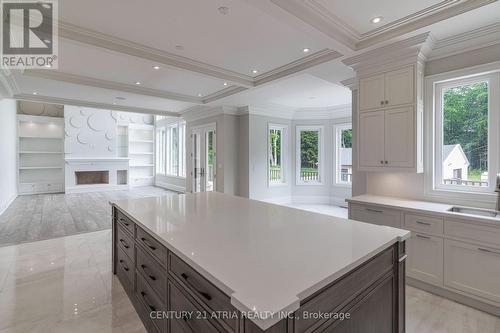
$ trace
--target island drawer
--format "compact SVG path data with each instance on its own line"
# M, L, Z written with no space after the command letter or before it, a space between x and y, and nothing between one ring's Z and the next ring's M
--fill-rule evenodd
M311 332L315 330L320 326L326 323L329 319L303 319L306 313L336 312L341 310L356 297L386 275L393 270L393 265L395 253L395 247L391 247L376 257L366 262L356 269L348 273L330 285L317 292L302 303L300 308L296 311L295 316L300 319L295 321L295 328L294 332Z
M427 215L413 214L405 214L404 223L405 228L416 232L420 232L430 234L438 235L442 235L444 231L443 222L443 218L426 216Z
M237 310L231 305L230 298L210 282L174 254L170 253L170 272L180 283L183 286L198 299L209 307L212 311L222 311L225 313L233 313ZM222 321L229 326L232 330L236 330L238 320L234 318L223 318Z
M455 237L475 242L488 244L497 248L500 248L500 226L491 226L475 224L472 222L465 220L445 218L445 222L444 233L449 236Z
M204 317L209 315L203 311L202 308L196 305L196 301L191 299L188 295L186 295L173 283L169 281L168 283L169 289L170 309L174 309L179 314L184 313L181 319L175 319L175 322L171 327L170 333L177 333L174 328L179 326L183 328L183 332L189 332L196 333L200 332L209 333L215 333L219 332L212 324L210 320Z
M148 332L165 332L166 320L160 319L151 319L151 312L162 312L167 311L167 307L165 305L161 300L151 288L145 280L140 274L136 274L136 296L139 301L139 305L140 309L137 309L139 314L142 318L145 325L148 329ZM150 327L155 327L152 331Z
M134 257L134 241L124 229L121 225L118 224L116 229L117 233L117 238L118 248L121 248L127 255L130 259L133 264L135 262Z
M137 238L137 242L142 245L145 249L159 261L161 265L166 265L167 259L168 251L165 246L164 246L141 228L138 227L136 231Z
M130 260L123 250L119 246L116 250L116 273L122 284L124 288L128 293L133 292L134 280L134 267Z
M136 270L145 277L144 278L159 296L162 299L167 297L166 291L167 287L167 273L166 269L159 265L150 255L146 254L144 250L137 246Z
M116 210L116 218L117 224L123 226L132 236L133 238L134 234L134 226L135 224L127 217L117 209Z

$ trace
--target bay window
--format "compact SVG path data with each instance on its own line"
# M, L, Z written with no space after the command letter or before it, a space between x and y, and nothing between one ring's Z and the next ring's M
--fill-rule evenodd
M336 185L345 185L350 186L352 183L352 124L341 124L335 126L335 168L334 166L335 173L335 177L334 177Z
M157 173L169 176L182 177L186 177L186 168L185 164L186 158L185 137L186 133L186 126L185 122L177 122L168 124L163 127L157 128L157 135L156 164Z
M297 126L296 131L296 181L297 185L315 185L322 184L323 158L323 153L324 149L323 144L323 126Z
M286 125L269 124L268 129L268 181L269 185L277 185L286 183L285 166L286 142Z

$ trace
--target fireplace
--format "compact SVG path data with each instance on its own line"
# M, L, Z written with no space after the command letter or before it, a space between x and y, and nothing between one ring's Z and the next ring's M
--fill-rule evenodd
M105 184L109 184L109 171L75 171L76 185L88 185Z

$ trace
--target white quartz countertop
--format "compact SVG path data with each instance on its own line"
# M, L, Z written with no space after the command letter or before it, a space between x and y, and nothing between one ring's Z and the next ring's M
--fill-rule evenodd
M491 224L500 227L499 219L492 217L474 215L452 212L449 210L456 205L445 204L432 202L413 200L382 196L372 195L359 195L346 200L347 202L363 204L371 204L383 207L401 209L411 211L435 214L448 217L470 221Z
M299 308L300 301L319 290L378 253L395 243L409 238L410 232L404 230L354 221L227 195L215 192L208 193L186 194L116 201L111 203L147 230L169 249L184 260L231 297L231 303L243 313L256 312L263 316L252 316L252 320L264 331L282 318L264 315L284 311L294 311Z

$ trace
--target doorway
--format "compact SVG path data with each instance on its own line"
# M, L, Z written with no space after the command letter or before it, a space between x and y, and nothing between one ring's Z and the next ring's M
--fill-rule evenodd
M216 189L216 123L202 126L200 126L193 128L191 133L192 143L192 169L191 173L192 177L192 192L208 192L217 190Z

